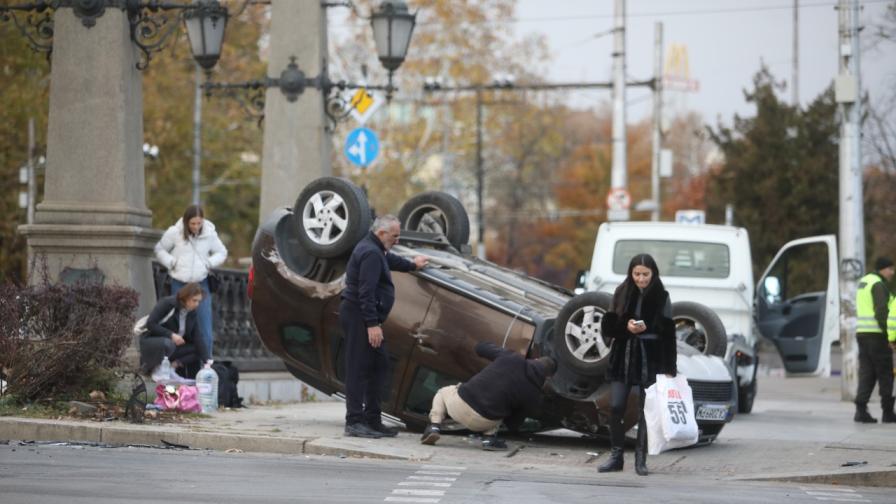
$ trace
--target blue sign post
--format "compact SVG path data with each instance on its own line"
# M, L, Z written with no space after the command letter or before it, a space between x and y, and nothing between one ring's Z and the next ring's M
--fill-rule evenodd
M369 166L376 158L379 152L379 142L376 134L371 130L365 127L359 127L350 132L346 139L344 152L350 162L363 168Z

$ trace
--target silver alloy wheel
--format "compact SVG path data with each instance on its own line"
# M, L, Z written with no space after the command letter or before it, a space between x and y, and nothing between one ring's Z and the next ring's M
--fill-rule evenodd
M567 323L565 329L565 339L567 347L572 355L584 363L595 363L607 355L610 349L602 337L600 326L604 311L596 306L585 306L575 311Z
M347 230L349 213L346 203L340 195L332 191L325 190L314 194L307 202L303 208L302 219L303 227L308 237L315 243L322 245L329 245L339 240Z

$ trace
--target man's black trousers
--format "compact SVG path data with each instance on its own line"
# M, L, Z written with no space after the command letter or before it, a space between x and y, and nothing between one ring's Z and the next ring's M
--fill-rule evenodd
M362 422L371 425L381 423L380 393L387 377L388 361L385 343L375 350L369 343L366 324L361 316L359 305L344 299L340 306L339 317L344 336L345 354L345 367L346 425Z
M857 333L857 339L859 351L859 373L858 388L855 400L856 404L867 404L877 381L879 385L879 393L883 403L888 402L893 395L893 354L883 333Z

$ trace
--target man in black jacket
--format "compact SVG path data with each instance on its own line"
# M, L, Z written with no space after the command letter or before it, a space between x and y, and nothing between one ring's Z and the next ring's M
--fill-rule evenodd
M553 375L556 370L556 362L550 356L528 360L519 354L487 342L481 342L475 346L476 354L493 361L464 384L443 387L435 394L430 415L430 425L425 429L420 443L432 445L440 438L441 424L447 415L471 431L484 433L482 448L486 450L497 450L506 449L506 444L495 435L503 421L509 428L514 429L521 425L527 416L534 416L539 412L543 397L543 388L546 378Z
M408 272L424 267L428 260L423 256L416 256L412 262L388 251L398 242L400 234L400 224L397 218L391 215L385 215L375 220L370 233L356 245L347 264L339 316L345 343L345 357L346 435L369 438L394 437L398 431L384 426L381 421L380 393L388 371L388 360L382 328L395 301L395 290L390 271Z

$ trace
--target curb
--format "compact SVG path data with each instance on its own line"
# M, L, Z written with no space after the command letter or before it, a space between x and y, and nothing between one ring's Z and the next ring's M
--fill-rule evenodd
M84 442L111 445L135 445L164 446L168 443L187 446L192 449L229 450L283 454L305 454L404 460L428 460L433 453L409 453L405 450L390 449L386 447L367 449L339 439L300 437L265 436L246 434L229 434L187 431L159 426L145 427L108 424L90 424L75 422L16 418L0 418L0 439L11 440Z
M876 487L896 487L896 469L884 469L882 470L845 470L841 472L825 473L801 473L769 475L754 475L732 479L742 481L775 481L819 484Z

